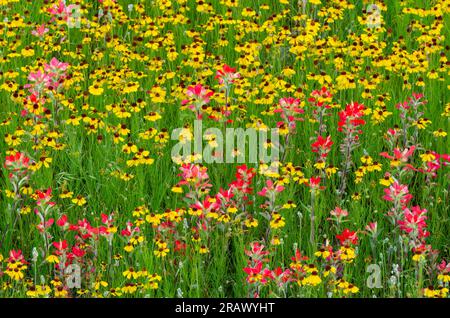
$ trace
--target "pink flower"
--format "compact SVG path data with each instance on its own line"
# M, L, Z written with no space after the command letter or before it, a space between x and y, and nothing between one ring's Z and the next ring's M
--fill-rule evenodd
M186 106L197 114L197 118L202 118L201 111L202 113L202 107L210 102L210 97L214 95L214 92L204 87L200 84L194 86L190 86L187 88L186 95L190 98L188 99L182 100L182 105L188 105Z
M378 227L377 222L371 222L364 228L373 236L371 237L376 238L378 231Z
M42 90L47 87L51 86L52 82L51 78L49 75L45 73L40 70L36 71L38 72L31 72L28 77L28 80L33 83L29 84L25 84L23 88L29 88L30 93L37 95L39 95Z
M32 35L39 37L42 37L50 30L44 26L46 25L44 24L37 26L36 29L31 32Z
M67 21L68 20L70 16L72 16L73 11L77 6L73 4L71 4L67 6L66 5L64 1L60 1L58 5L54 5L50 8L48 10L49 13L57 17L60 17Z
M269 252L268 251L264 251L265 246L261 244L258 242L252 242L250 246L252 248L249 250L245 250L245 254L253 259L259 259L264 256L269 254Z
M401 151L397 148L394 149L394 156L389 155L387 152L384 152L380 153L380 155L388 159L393 160L398 160L403 163L406 163L411 155L414 153L415 147L414 145Z
M427 226L426 222L427 216L426 217L427 211L426 209L421 209L420 206L415 206L410 209L406 208L403 209L403 219L398 221L399 226L401 230L409 234L412 234L413 237L420 240L429 236L429 232L425 230Z
M207 181L209 178L206 167L188 163L189 164L184 164L179 168L181 169L182 173L178 175L182 177L182 179L179 183L179 185L194 184L198 187L199 186L205 181ZM211 186L208 184L202 184L205 186Z
M384 200L389 201L399 202L400 203L404 206L414 197L409 193L408 187L409 186L400 184L396 181L388 188L384 189L385 194L383 197Z
M330 215L331 215L337 219L339 223L343 218L344 218L348 216L348 211L344 209L339 208L341 207L336 207L334 210L330 211Z
M259 193L258 191L258 195L262 196L269 197L273 195L277 192L282 192L284 189L284 187L280 185L275 185L272 180L267 180L266 183L266 187L264 187Z
M52 77L59 76L66 71L69 65L68 63L64 63L59 61L55 58L53 57L50 62L49 64L44 64L44 69L48 74L48 75Z

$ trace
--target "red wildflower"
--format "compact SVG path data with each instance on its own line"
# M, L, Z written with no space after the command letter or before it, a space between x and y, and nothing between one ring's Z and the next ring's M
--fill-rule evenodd
M9 169L10 170L16 171L24 169L28 167L30 159L23 153L19 152L16 152L15 155L6 156L5 161L5 168Z
M224 64L223 68L217 71L216 74L215 79L218 79L220 84L223 84L228 85L235 82L234 81L235 79L240 78L240 74L236 72L236 69L231 67L226 64Z
M352 129L359 126L365 124L365 121L361 118L364 114L365 106L356 102L352 102L346 106L345 110L339 113L338 131L343 131L344 128L348 130L354 130Z
M321 157L327 157L328 153L331 149L331 147L333 144L332 139L331 141L331 136L328 136L325 138L321 136L318 136L316 141L315 142L311 144L312 150L312 152L316 153L320 153Z
M52 244L58 251L62 251L67 249L68 245L67 241L65 240L61 241L53 242Z
M336 238L340 241L341 245L346 245L353 244L353 245L357 244L358 240L358 238L356 232L352 231L351 231L348 229L344 229L341 234L336 235Z

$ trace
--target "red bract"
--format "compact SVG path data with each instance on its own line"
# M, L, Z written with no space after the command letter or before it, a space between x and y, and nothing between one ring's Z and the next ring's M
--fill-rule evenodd
M65 240L61 241L53 242L52 244L58 251L62 251L67 249L68 245L67 241Z
M220 84L223 84L228 85L235 82L234 81L235 79L240 78L240 74L236 72L236 69L231 67L226 64L225 63L222 69L217 71L216 74L215 79L218 79Z
M290 281L292 272L291 271L290 269L285 269L284 271L281 267L277 267L274 271L273 269L274 280L275 278L280 286L281 285Z
M203 102L205 104L209 102L210 101L210 97L214 94L213 92L207 89L200 84L196 84L198 85L188 87L186 93L187 96Z
M202 107L210 102L210 97L214 95L214 92L204 87L200 84L196 84L198 85L188 87L186 93L189 99L182 100L182 105L188 105L186 106L197 114L197 118L201 119L202 115L201 116Z
M315 106L318 107L330 108L330 106L324 102L327 102L325 101L331 99L333 95L328 91L326 87L323 87L319 90L315 90L311 93L311 97L307 100Z
M135 227L136 228L132 228L133 224L131 222L127 222L127 225L125 229L121 231L121 235L127 237L132 236L132 235L135 231L139 231L139 228Z
M406 163L408 161L409 157L413 154L416 147L414 145L410 147L405 149L402 152L400 149L396 148L394 150L394 156L389 155L387 152L384 152L380 153L380 155L391 160L398 160L402 163Z
M352 231L351 231L348 229L344 229L341 234L336 235L336 238L340 241L341 245L346 245L353 244L353 245L357 244L358 240L358 238L356 232Z
M325 138L321 136L318 136L316 141L315 142L311 144L312 148L312 152L321 154L319 155L324 158L327 157L328 153L331 150L331 146L333 145L332 139L331 141L331 136L328 136Z
M29 166L29 162L30 160L24 153L18 152L13 155L7 156L6 155L5 162L5 166L8 170L17 171L24 169L25 169Z
M268 251L264 251L265 246L261 244L258 242L252 242L250 247L252 248L249 250L245 250L245 254L253 259L259 259L264 256L269 254L269 252Z
M264 187L260 192L256 193L261 196L269 197L274 194L277 193L281 192L284 190L284 186L274 184L272 180L267 180L266 183L266 187Z
M257 276L260 275L262 268L262 262L260 261L258 261L254 267L250 267L243 268L244 272L248 275L247 280L247 282L252 283L258 282L261 279Z
M175 242L175 246L174 251L177 252L184 252L184 249L185 251L187 246L186 243L179 240L176 240Z
M69 225L68 220L68 218L65 214L63 215L57 220L56 224L61 227L65 227Z
M339 113L338 131L343 131L343 129L352 130L357 127L365 124L365 121L361 118L364 114L365 105L354 102L345 106L345 110Z
M78 221L77 225L73 224L69 226L69 230L78 232L78 233L82 239L85 239L90 238L94 235L100 234L99 233L99 229L92 226L91 225L86 219L84 219Z
M295 121L299 121L303 119L297 116L300 114L304 114L304 110L299 107L300 103L300 99L298 99L291 97L281 98L278 105L274 110L275 113L280 113L281 118L285 120L283 121L293 130L296 126ZM281 122L276 125L280 126L283 122Z
M389 188L385 188L384 190L385 194L382 198L388 201L399 202L404 206L414 197L409 193L408 186L406 185L399 184L396 180Z
M420 169L417 171L429 173L433 178L437 177L437 171L443 167L449 166L450 162L450 156L446 154L439 154L431 150L431 154L433 154L435 158L433 161L429 161L425 163L426 169Z
M305 261L309 259L307 256L303 256L299 250L297 249L296 248L295 255L295 256L291 258L292 261L297 262Z
M233 181L229 186L233 186L238 190L244 193L250 193L252 192L252 188L250 186L252 182L252 180L255 176L256 173L254 168L248 168L245 164L237 167L236 175L235 175L237 180Z
M44 192L39 190L35 191L38 196L37 205L40 206L48 205L49 206L53 206L57 203L50 201L52 197L52 190L53 189L49 188Z
M10 262L19 261L23 263L25 263L25 260L21 250L10 250L9 255L8 261Z
M72 257L74 256L80 258L81 258L86 254L85 250L84 250L77 246L73 246L72 249L72 253L69 253L70 257L74 258Z
M322 177L312 177L309 179L308 186L313 190L323 190L325 188L324 186L320 186L321 178Z
M425 230L427 226L426 222L427 216L426 217L427 211L426 209L421 209L420 206L415 206L410 209L406 208L403 209L403 219L398 221L400 229L414 237L416 239L421 240L429 236L429 232Z
M54 219L52 217L44 222L43 221L41 222L37 225L37 229L42 233L47 229L51 227L54 223Z

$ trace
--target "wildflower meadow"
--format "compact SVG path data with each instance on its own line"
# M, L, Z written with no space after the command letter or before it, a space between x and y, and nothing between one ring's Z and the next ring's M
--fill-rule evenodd
M0 298L166 298L448 298L450 286L450 242L449 183L450 51L450 0L59 0L0 0Z

